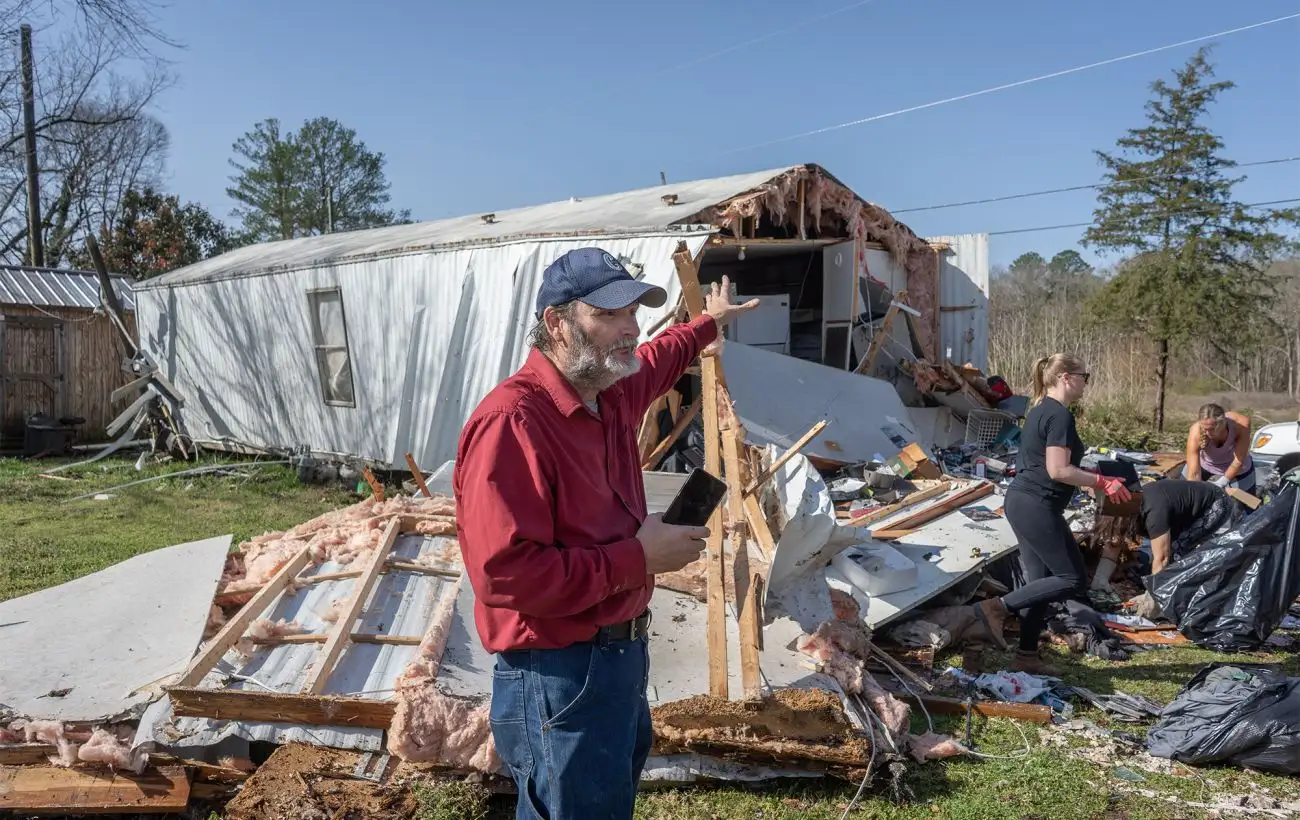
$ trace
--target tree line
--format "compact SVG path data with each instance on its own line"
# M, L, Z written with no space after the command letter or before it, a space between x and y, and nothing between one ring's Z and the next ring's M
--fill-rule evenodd
M1093 223L1084 233L1081 244L1117 260L1105 270L1092 270L1076 251L1063 251L1048 261L1036 253L1024 254L993 278L990 299L990 357L993 368L1019 375L1035 357L1061 350L1077 353L1091 363L1098 392L1135 400L1153 399L1152 422L1163 431L1170 377L1203 390L1285 391L1300 399L1300 260L1293 230L1300 222L1300 209L1255 207L1234 197L1236 163L1224 155L1224 141L1205 124L1214 101L1235 84L1217 79L1205 48L1174 72L1173 81L1156 80L1146 107L1147 123L1120 136L1113 152L1096 151L1104 172Z
M29 22L35 34L34 119L42 256L45 267L89 267L85 236L95 235L109 268L141 280L246 244L410 222L409 211L392 209L383 153L369 148L354 129L326 116L310 119L293 131L272 117L256 124L233 143L228 194L235 202L236 225L227 225L199 203L182 201L162 187L170 139L166 126L149 112L174 79L159 52L172 45L151 20L149 0L0 0L0 16L7 28L0 32L0 262L30 265L33 255L28 220L26 121L22 104L23 74L17 22Z

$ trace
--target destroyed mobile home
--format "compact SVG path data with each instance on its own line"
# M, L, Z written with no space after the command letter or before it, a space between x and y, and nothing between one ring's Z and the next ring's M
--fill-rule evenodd
M443 770L501 777L487 717L493 663L473 627L473 592L460 562L447 452L472 404L522 358L529 295L546 261L594 235L679 298L660 316L644 317L647 334L701 312L700 280L724 274L781 304L779 266L747 283L730 266L771 256L846 272L846 297L821 292L817 299L846 313L841 328L823 314L811 335L796 333L798 302L771 328L741 326L649 413L639 434L650 511L664 510L694 465L726 479L728 492L712 523L707 557L679 572L658 576L652 603L650 701L656 738L645 782L833 776L858 781L901 764L974 753L968 742L934 732L932 716L973 714L1061 724L1079 699L1129 719L1148 719L1162 710L1144 699L1095 693L1016 673L933 669L936 651L989 642L967 603L1015 585L1016 541L1000 511L1018 434L1016 400L979 371L981 331L967 327L958 365L940 303L944 254L812 166L686 186L652 195L685 216L649 236L601 235L594 216L644 203L646 191L544 207L508 229L512 214L303 240L243 250L176 272L136 295L144 338L115 429L126 437L151 420L180 445L291 451L300 473L331 456L364 464L371 497L280 533L267 533L229 550L229 536L177 545L0 606L0 652L43 662L0 672L0 808L21 811L179 812L193 800L225 799L228 818L275 816L298 803L331 807L344 783L379 789ZM1053 641L1111 659L1188 640L1176 627L1128 617L1069 612L1055 619ZM1095 510L1077 511L1099 595L1116 594L1141 561L1110 543ZM1271 596L1299 593L1295 527L1276 535L1296 496L1283 490L1264 504L1264 536L1290 545L1272 558L1288 579ZM391 289L362 288L366 333L345 319L338 283L367 265L420 291L415 299ZM389 499L370 470L410 469L410 491ZM403 798L370 790L365 811L380 817ZM577 237L536 242L521 234L554 231L559 223ZM453 256L456 268L441 278L417 266ZM1215 759L1167 740L1172 759ZM1216 720L1186 709L1172 731ZM458 305L443 324L420 304ZM1238 712L1243 725L1271 718L1263 708ZM1259 676L1259 700L1286 683ZM1270 633L1289 616L1269 600ZM1235 567L1258 573L1259 563L1237 550ZM267 743L279 749L257 766L253 750ZM288 288L282 296L239 294L262 287ZM292 310L305 284L310 315ZM512 242L489 242L502 229L522 232ZM982 322L977 299L964 314ZM571 207L569 222L547 209Z

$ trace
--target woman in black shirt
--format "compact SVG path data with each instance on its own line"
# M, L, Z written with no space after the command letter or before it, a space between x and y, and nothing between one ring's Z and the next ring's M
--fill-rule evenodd
M1016 464L1017 473L1005 496L1005 516L1018 540L1027 583L1005 596L981 601L976 610L1000 645L1006 646L1001 633L1007 614L1015 610L1020 616L1019 650L1011 669L1037 674L1050 673L1037 652L1048 604L1073 598L1087 603L1086 574L1082 555L1063 515L1077 487L1102 489L1110 499L1122 502L1131 498L1121 479L1104 476L1079 468L1085 449L1068 406L1082 398L1090 375L1078 357L1059 353L1034 363L1032 408L1025 420Z

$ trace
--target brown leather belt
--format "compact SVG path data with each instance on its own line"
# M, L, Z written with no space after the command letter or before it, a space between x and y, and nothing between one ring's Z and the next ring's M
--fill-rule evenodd
M649 635L649 626L651 622L651 613L648 609L635 619L601 627L591 641L596 643L623 640L632 640Z

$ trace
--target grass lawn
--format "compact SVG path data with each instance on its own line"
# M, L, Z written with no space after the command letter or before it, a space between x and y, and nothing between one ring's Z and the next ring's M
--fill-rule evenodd
M67 475L68 481L37 477L35 464L0 459L0 600L49 587L152 549L231 532L237 542L268 530L280 530L357 499L347 491L300 486L291 470L277 466L252 469L249 477L171 477L115 492L110 500L63 502L72 497L136 479L191 468L194 464L176 464L135 471L130 460L110 460ZM941 818L981 820L1040 818L1192 818L1217 816L1184 802L1212 803L1224 795L1268 795L1286 801L1300 801L1300 781L1250 773L1226 766L1193 771L1179 766L1174 776L1144 772L1122 758L1102 765L1081 758L1082 739L1003 719L975 719L973 735L977 750L991 759L964 758L922 765L907 761L901 803L892 800L884 773L850 817L893 818ZM649 820L712 820L716 818L800 819L839 818L857 790L856 784L817 780L700 788L648 792L638 801L637 816ZM1167 703L1202 665L1227 658L1204 650L1182 648L1145 653L1123 664L1055 655L1063 679L1102 693L1122 691ZM514 816L508 801L492 800L485 815L430 788L422 796L426 820ZM1263 653L1234 659L1284 663L1293 674L1300 674L1300 655ZM962 734L961 720L939 717L935 729ZM1104 715L1077 706L1077 716L1109 727ZM1144 779L1136 783L1115 775L1125 765ZM924 719L915 715L913 729L924 731ZM960 664L958 656L940 659L939 664ZM1144 727L1119 726L1140 736Z

